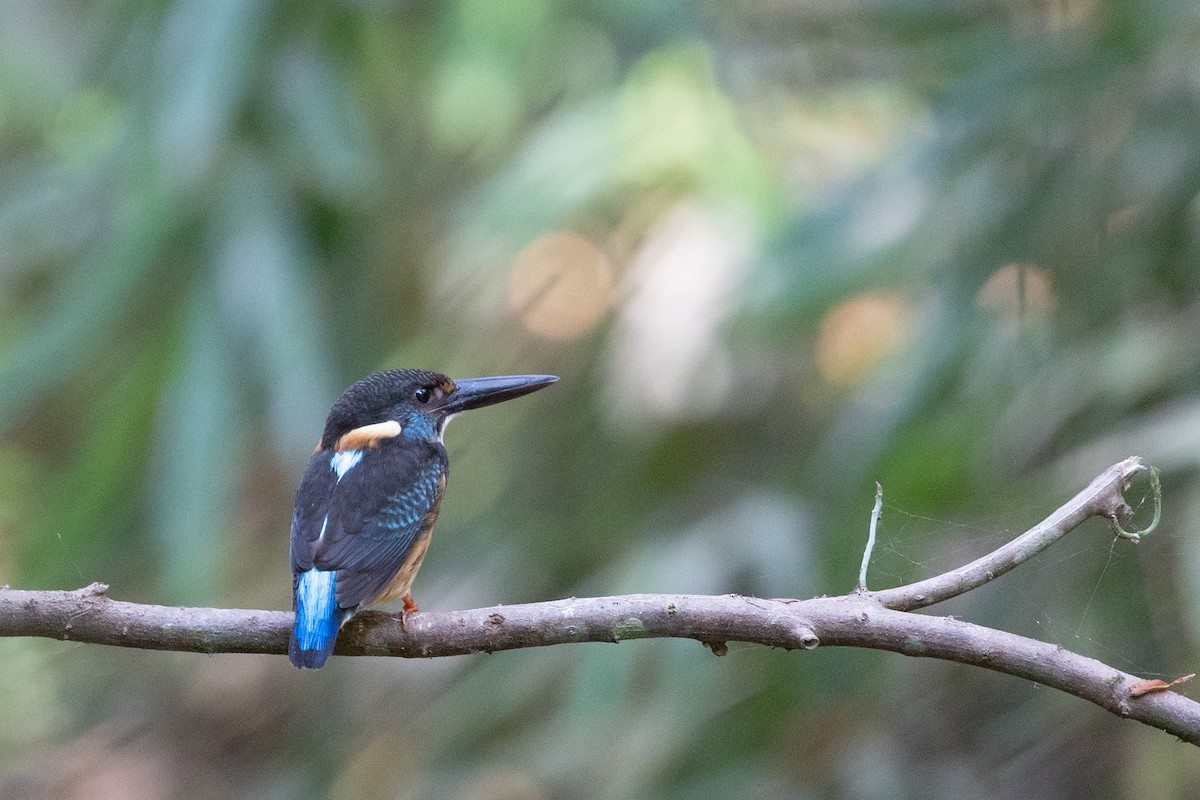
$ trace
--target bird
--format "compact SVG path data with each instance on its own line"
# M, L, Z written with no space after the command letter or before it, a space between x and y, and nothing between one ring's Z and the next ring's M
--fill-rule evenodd
M397 369L371 374L348 387L330 409L319 443L297 487L290 542L295 622L288 649L290 662L298 668L321 668L333 651L339 630L360 608L403 599L402 625L419 608L410 595L413 580L426 555L446 484L449 460L442 439L448 421L456 414L519 397L558 381L554 375L514 375L454 380L440 373L414 369Z

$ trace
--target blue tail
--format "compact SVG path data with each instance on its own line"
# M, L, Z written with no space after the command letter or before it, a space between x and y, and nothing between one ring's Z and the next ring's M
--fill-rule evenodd
M296 615L294 628L289 644L289 658L294 667L319 669L332 653L340 626L348 616L347 610L338 608L336 600L336 572L314 569L299 574L295 596Z

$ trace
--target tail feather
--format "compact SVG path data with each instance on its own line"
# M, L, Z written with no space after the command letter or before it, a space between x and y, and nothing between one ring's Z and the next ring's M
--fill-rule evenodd
M349 611L338 607L336 600L336 572L312 568L298 575L295 597L296 619L289 645L289 658L294 667L319 669L332 653L341 624L348 618Z

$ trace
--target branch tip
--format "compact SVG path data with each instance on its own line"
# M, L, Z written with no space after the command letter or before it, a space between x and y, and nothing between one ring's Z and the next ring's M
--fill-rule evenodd
M881 483L876 482L876 488L875 501L871 514L868 537L862 560L856 590L860 593L867 592L866 579L870 559L875 545L877 526L882 513L882 503L883 491Z
M1118 515L1114 513L1108 516L1118 538L1124 538L1136 544L1140 542L1142 538L1149 535L1155 531L1161 519L1162 511L1162 497L1160 475L1160 470L1156 467L1139 464L1138 471L1150 471L1150 487L1154 502L1154 514L1151 522L1147 528L1141 530L1127 531L1122 526ZM1123 485L1123 489L1128 489L1132 479L1132 473Z
M807 650L815 650L820 644L820 639L812 629L806 626L801 626L797 631L797 639L802 649Z
M722 641L705 641L701 643L709 649L716 656L720 657L728 654L728 646L726 642Z

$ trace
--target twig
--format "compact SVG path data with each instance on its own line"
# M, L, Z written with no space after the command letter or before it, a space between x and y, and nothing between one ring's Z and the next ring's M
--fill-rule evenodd
M1131 511L1122 494L1131 479L1142 467L1140 457L1131 457L1108 468L1082 491L1040 523L1004 546L962 567L919 582L872 593L887 608L908 611L930 606L972 590L1000 576L1041 552L1093 515L1113 520L1126 518Z
M869 563L875 545L877 526L882 510L883 489L880 483L876 482L877 489L873 509L871 514L868 538L860 567L857 590L863 592L867 591L866 581Z

